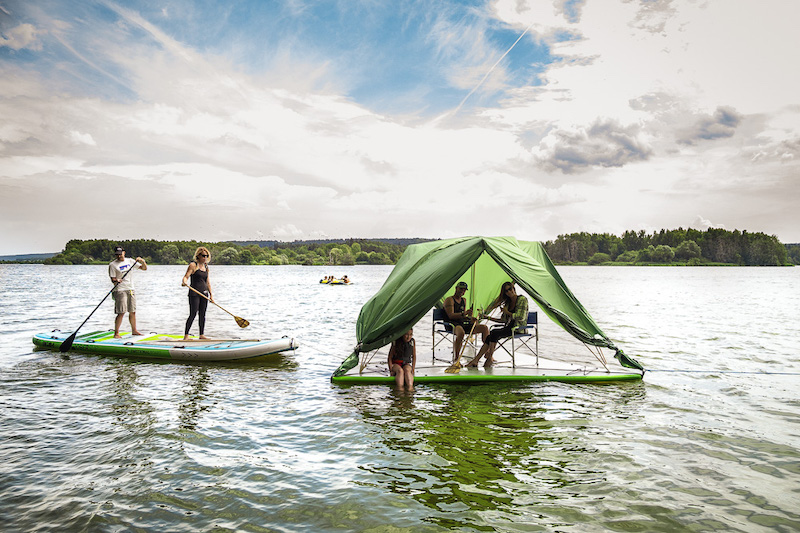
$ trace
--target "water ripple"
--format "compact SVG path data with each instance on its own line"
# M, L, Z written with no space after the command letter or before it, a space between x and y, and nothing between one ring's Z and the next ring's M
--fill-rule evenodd
M563 268L566 282L612 338L651 369L702 370L698 373L650 372L642 383L575 385L554 383L418 386L414 393L399 392L388 386L333 386L328 377L354 346L354 324L361 305L380 287L390 267L353 267L346 273L357 282L348 288L318 285L321 276L341 273L315 267L215 267L215 295L224 306L252 323L245 332L225 313L209 308L209 333L218 336L295 336L301 348L261 365L162 363L33 350L31 334L55 328L70 330L80 323L108 290L104 266L57 267L1 265L0 270L0 333L4 341L0 354L0 516L8 531L444 531L787 531L800 529L796 504L800 466L800 396L797 385L800 357L794 346L800 289L800 269ZM181 331L185 319L186 293L179 285L184 268L155 265L137 277L140 325L148 331ZM552 324L542 323L541 350L581 358L583 349ZM86 331L109 328L113 314L107 301L85 326ZM421 353L429 353L430 321L427 317L415 329ZM780 369L788 375L731 373Z

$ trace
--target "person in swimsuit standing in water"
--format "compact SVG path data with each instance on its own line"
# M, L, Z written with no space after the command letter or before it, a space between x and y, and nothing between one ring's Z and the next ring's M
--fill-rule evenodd
M190 262L187 271L182 280L182 286L189 286L208 297L207 299L190 290L188 295L189 301L190 313L186 323L184 341L189 339L189 332L194 320L195 316L199 315L198 321L199 331L199 338L204 339L208 338L204 335L206 311L209 300L213 301L209 276L210 251L204 247L198 247L194 256L194 261Z
M416 351L415 342L413 338L413 329L410 329L401 337L394 341L389 351L388 358L388 365L390 370L390 374L394 376L397 387L400 388L406 387L413 391L414 373L416 362Z

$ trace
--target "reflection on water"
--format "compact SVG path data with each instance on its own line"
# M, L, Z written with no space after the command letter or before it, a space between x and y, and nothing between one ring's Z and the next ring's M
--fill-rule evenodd
M113 380L109 381L110 403L111 412L118 423L126 432L136 435L147 435L151 430L155 422L153 408L147 401L136 400L136 392L140 387L138 374L136 366L126 362L113 364L113 370L114 376Z
M562 268L566 282L610 336L652 370L689 369L703 373L648 372L643 382L599 385L555 384L418 385L412 393L389 386L343 386L330 383L330 375L352 348L359 307L380 287L390 267L357 267L346 272L356 283L342 288L317 284L327 269L308 267L216 267L215 295L225 307L252 322L246 331L222 311L209 308L208 332L219 337L297 337L300 349L259 364L176 364L34 350L29 337L36 332L79 325L108 289L105 267L1 266L0 271L0 460L0 516L7 531L120 531L124 530L219 531L781 531L800 530L796 503L800 457L800 395L797 384L800 360L791 334L800 320L800 269L742 269ZM185 268L154 265L138 279L140 326L149 331L181 331L186 317L185 289L179 286ZM574 349L569 340L550 324L542 323L540 349L551 354ZM86 325L86 331L110 328L114 312L104 304ZM421 354L429 351L429 319L417 325ZM785 375L726 373L767 368L785 371ZM51 292L66 275L71 281L58 299ZM759 294L743 304L742 294Z
M185 430L196 430L199 416L205 411L209 410L211 406L208 401L208 391L211 380L207 368L202 367L190 370L187 374L188 382L183 391L183 400L178 408L179 414L179 428Z
M363 466L375 484L393 493L411 497L429 510L428 521L444 527L465 526L483 529L498 515L516 523L546 520L554 525L560 523L564 507L574 507L576 495L587 495L589 486L607 483L615 462L634 462L630 457L615 457L611 464L603 464L602 440L604 431L597 425L600 421L610 429L615 421L637 416L646 395L644 385L637 383L616 387L532 385L516 388L500 385L466 386L443 386L414 393L393 390L383 391L385 398L359 398L355 405L368 423L373 424L380 433L386 456L384 461ZM574 515L597 512L577 506L570 512ZM569 397L564 396L565 389L574 389ZM546 509L555 506L559 512L554 514Z

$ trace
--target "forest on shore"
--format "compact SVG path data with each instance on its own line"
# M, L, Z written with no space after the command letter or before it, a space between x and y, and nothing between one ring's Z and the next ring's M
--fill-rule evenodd
M87 240L69 240L62 252L44 261L44 264L84 264L107 263L113 259L113 251L116 246L122 246L126 251L126 257L142 257L150 264L187 264L191 261L197 248L202 245L210 250L213 264L238 265L338 265L373 264L394 264L409 244L425 241L424 239L356 240L297 241L289 243L269 241L233 242L161 241L140 239L117 241L103 239Z
M718 265L773 266L800 264L800 244L783 244L774 236L744 231L713 228L705 231L679 228L675 230L662 230L649 234L644 231L627 231L620 236L585 232L560 235L554 240L542 243L555 264L622 265ZM360 264L394 264L408 245L431 240L418 239L336 239L292 242L264 241L203 242L199 241L161 241L142 239L115 241L106 239L70 240L63 251L49 258L15 262L43 263L53 265L84 264L104 264L112 260L114 246L123 245L128 257L142 256L150 264L188 264L198 246L204 246L210 249L213 263L233 265L315 265L344 266Z
M544 243L547 252L555 264L603 264L614 263L637 264L674 264L699 265L718 264L752 266L780 266L800 263L800 244L785 245L775 236L744 231L713 228L704 231L679 228L675 230L662 230L648 234L643 231L627 231L621 235L580 233L561 235L555 240Z

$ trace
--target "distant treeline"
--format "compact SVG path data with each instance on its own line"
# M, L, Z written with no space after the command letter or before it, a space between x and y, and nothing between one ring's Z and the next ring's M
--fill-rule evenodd
M344 265L367 264L394 264L409 243L423 242L423 239L407 239L408 243L398 244L376 240L360 240L354 239L307 242L279 243L273 242L266 247L255 241L244 244L234 242L162 241L140 239L119 241L101 239L91 240L76 240L68 241L63 252L43 261L45 265L106 263L113 259L113 249L119 245L125 249L127 257L143 257L148 263L161 264L186 264L193 259L194 253L199 246L204 246L210 250L213 263L233 265Z
M748 265L779 265L800 264L800 244L781 244L775 236L736 230L710 229L705 231L679 228L647 234L643 231L627 231L622 235L579 233L558 236L554 241L548 241L543 244L555 264L675 264L698 265L721 264ZM100 264L113 260L113 248L119 244L125 248L128 257L142 256L152 264L188 264L198 246L205 246L211 251L213 263L239 265L325 265L394 264L408 245L426 241L430 239L349 239L284 242L272 241L239 241L214 243L194 241L160 241L143 239L119 241L97 239L69 241L62 252L47 259L12 261L52 264Z
M612 262L623 263L669 264L674 263L697 265L720 263L753 266L800 264L800 245L784 245L775 236L736 230L732 231L713 228L705 231L679 228L675 230L663 230L649 234L644 231L626 231L620 237L606 233L602 234L576 233L558 236L557 240L544 243L547 253L556 264L571 264L578 263L599 264Z
M800 265L800 243L795 243L791 244L785 244L787 250L788 256L790 262L796 265Z

